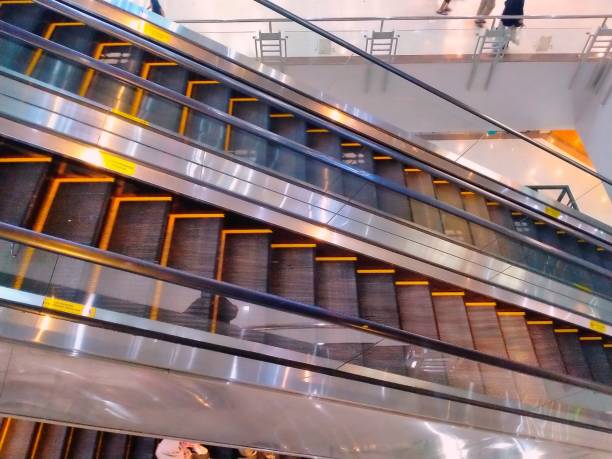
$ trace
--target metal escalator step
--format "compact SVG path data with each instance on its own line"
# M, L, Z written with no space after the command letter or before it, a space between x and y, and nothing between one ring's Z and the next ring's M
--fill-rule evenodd
M315 260L315 244L299 244L295 243L293 247L289 244L272 244L270 259L270 293L308 304L315 304L315 286L314 282ZM265 343L282 348L289 349L299 352L312 354L315 350L315 344L283 337L276 334L268 333Z
M567 372L565 365L561 356L561 352L558 346L553 329L553 322L547 319L535 320L537 319L527 320L528 331L540 366L545 369L563 374Z
M563 328L554 329L559 348L568 374L577 377L589 380L593 379L578 338L577 332L560 332Z
M343 176L339 169L329 166L319 162L308 162L306 171L307 181L317 187L321 188L322 190L342 194L344 189L343 182ZM307 142L307 146L319 152L341 162L342 158L341 141L337 135L329 132L313 132L308 135Z
M93 459L95 458L98 445L98 432L93 430L77 428L71 428L68 435L65 457L67 459Z
M162 265L185 271L208 278L214 278L216 273L220 236L223 221L222 214L207 213L205 214L171 214L166 232L166 237L162 259ZM158 315L158 320L201 330L210 330L211 295L204 291L183 313L170 311L162 307L167 303L177 302L171 290L161 288L160 297L160 307Z
M414 222L439 233L443 232L441 215L438 209L416 200L410 198L410 204ZM427 173L414 168L405 168L405 181L407 188L435 199L436 195L431 175Z
M0 165L0 194L3 198L0 202L0 220L10 224L20 226L24 225L30 209L36 200L45 176L49 168L50 162L30 163L18 163L2 162ZM5 161L9 161L9 158L1 158ZM41 158L41 161L47 161L47 159ZM18 160L22 157L14 157Z
M499 311L498 316L506 346L508 357L512 360L535 367L539 367L539 362L531 339L523 311ZM529 403L536 404L540 401L547 399L545 388L537 379L524 374L514 373L514 380L522 400Z
M282 174L290 176L300 180L305 181L306 177L307 162L313 161L303 155L281 145L273 144L269 149L266 166ZM270 130L279 135L296 142L305 145L307 141L306 124L304 120L297 118L272 118L270 122Z
M470 228L474 244L478 247L483 248L492 253L497 253L499 250L498 238L504 238L501 235L481 226L470 223ZM464 209L471 214L486 220L490 220L490 217L484 197L481 196L469 191L462 191L461 194Z
M171 201L171 197L159 196L150 197L140 196L129 197L121 196L112 199L108 217L99 244L100 248L128 256L152 262L159 262L162 246L163 236ZM133 277L116 270L102 269L96 284L96 293L102 296L96 300L96 306L140 317L149 317L154 297L156 283L152 280L147 283L143 280L134 285Z
M474 344L462 296L437 296L433 291L432 296L440 338L443 341L469 349L474 349ZM474 362L449 355L446 359L446 364L449 384L454 387L466 389L472 388L475 392L483 394L485 393L478 365Z
M443 211L440 211L442 218L442 223L445 234L454 239L470 244L474 242L468 222L461 218ZM440 201L462 210L463 204L459 188L455 185L446 181L439 181L440 183L436 185L436 180L434 180L436 195Z
M381 187L377 187L377 195L378 205L381 210L390 214L410 221L412 218L409 201L407 197L401 194ZM380 160L375 162L375 173L379 176L401 186L405 186L404 179L404 168L402 164L392 160Z
M271 253L270 292L277 295L308 304L314 304L315 300L315 287L314 282L315 260L315 247L291 248L285 248L275 249L273 244L273 249Z
M467 314L476 350L502 358L507 359L508 355L498 320L496 312L495 306L479 307L467 307ZM487 394L503 399L508 398L513 399L517 399L518 395L513 381L511 372L498 368L487 365L480 365L480 369Z
M67 436L69 428L65 426L53 424L44 424L42 428L36 451L31 452L30 459L63 459Z
M90 245L96 240L102 217L112 186L113 179L105 178L56 178L51 181L43 202L37 210L33 230L44 232L53 236L80 243ZM44 285L48 291L47 296L53 295L66 300L78 302L83 301L85 287L87 283L85 264L66 257L59 258L54 254L38 250L31 253L31 260L23 265L25 277L22 285L26 290L37 291Z
M54 55L43 52L38 61L34 59L30 61L30 67L32 70L32 76L41 81L61 89L78 94L82 82L86 72L85 67L54 56ZM58 26L53 29L50 39L55 42L87 55L91 55L95 45L98 34L94 29L83 26L69 26L63 24L73 24L69 22L51 23L47 29L47 33L51 33L51 27Z
M0 9L0 19L4 21L20 28L37 34L41 33L45 24L43 19L47 10L39 5L31 4L5 4ZM3 37L0 40L0 49L2 49L2 53L0 53L0 65L10 68L12 70L22 73L27 69L29 61L34 52L34 48L27 46L16 40Z
M24 459L28 458L35 432L38 424L35 422L12 418L4 418L2 426L3 441L0 447L0 459Z
M439 338L428 281L418 280L420 281L396 281L396 293L399 311L401 328L406 331L434 339ZM408 375L420 379L447 385L446 368L442 354L416 345L406 346L407 367Z
M377 198L377 186L374 184L356 176L351 176L345 175L343 178L343 190L346 197L371 207L376 208L380 205ZM374 173L374 162L371 149L354 143L350 142L341 144L343 148L342 157L343 162L370 173Z
M194 111L188 111L188 116L185 120L185 129L184 133L186 136L204 144L209 145L217 149L222 150L224 146L226 128L226 124L213 118L206 116ZM231 89L221 84L194 84L198 82L188 82L187 94L194 99L219 110L226 113L228 112L229 102L231 95Z
M179 104L170 101L164 98L150 94L144 94L138 110L131 113L136 116L147 121L153 126L165 128L173 132L178 132L182 108ZM180 67L175 65L170 66L162 65L156 65L156 63L147 63L143 66L151 65L147 79L162 86L172 90L180 94L184 94L187 84L188 76L188 72Z
M598 341L581 341L584 355L594 380L603 384L612 385L612 367L606 356L606 352L602 345L602 341L596 340Z
M87 71L90 73L84 77L79 90L80 94L107 106L124 113L129 113L136 91L133 86L124 84L113 78L99 72ZM108 42L106 43L98 43L96 49L99 53L98 59L133 74L138 75L143 59L143 51L137 47L132 45L116 46L116 42Z
M511 213L509 209L492 201L487 201L487 207L490 220L495 223L506 228L514 231L515 227ZM520 244L506 237L498 236L497 246L501 255L514 260L520 260L523 252Z
M131 447L128 455L129 459L154 459L155 449L157 444L157 440L152 438L138 437L131 437L130 443Z
M99 442L99 450L96 459L114 459L123 458L126 456L126 452L128 445L128 436L124 434L111 433L107 432L100 432L101 438Z
M316 305L330 311L359 318L357 287L355 264L352 257L339 257L352 259L347 261L332 261L328 259L323 261L318 256L315 273L315 301ZM323 346L319 349L319 354L334 360L343 361L353 360L353 363L359 364L363 361L360 356L362 352L362 345L357 343L330 344Z
M224 149L243 159L266 167L268 163L268 143L265 139L235 128L227 128ZM230 97L229 112L234 116L265 129L269 129L270 117L269 119L270 106L249 97Z
M266 292L268 288L269 257L271 230L265 229L247 229L245 230L224 230L222 234L224 250L223 254L221 280L258 291ZM217 327L226 327L239 314L244 314L249 311L240 311L234 301L224 298L219 303L218 320ZM264 342L265 338L263 333L259 332L234 330L230 328L227 333L233 334L238 333L246 340L258 342ZM222 333L224 329L219 329Z
M396 328L400 327L399 312L397 306L393 274L371 274L357 274L357 285L360 314L362 318L381 324ZM364 343L364 365L369 368L377 369L401 375L406 375L406 358L404 348L400 346L372 346Z

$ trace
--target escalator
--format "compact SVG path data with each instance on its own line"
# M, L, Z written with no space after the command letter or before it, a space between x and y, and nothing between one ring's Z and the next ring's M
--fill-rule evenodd
M548 209L540 215L496 197L465 182L389 149L383 145L370 146L372 142L356 141L354 135L297 109L288 110L287 105L241 83L201 65L198 73L178 62L162 58L158 52L121 39L127 33L110 35L47 8L58 8L55 2L8 2L0 7L0 19L6 22L3 62L6 67L20 74L109 108L112 112L133 122L176 135L189 142L229 154L234 159L261 167L267 171L354 204L357 213L364 209L442 236L459 244L505 260L581 291L610 298L608 235L604 233L603 240L555 221L556 209ZM70 50L89 56L104 67L105 72L59 56ZM33 38L29 32L61 46L51 53L23 43ZM121 81L127 74L136 82L150 82L148 89ZM19 39L12 38L10 24L22 30ZM82 13L63 6L75 16ZM114 69L120 73L104 73Z
M234 172L249 165L307 193L306 201L319 193L346 206L436 238L452 254L455 246L469 248L549 281L553 291L559 283L569 304L580 304L575 310L553 302L541 310L529 306L536 293L515 287L514 302L499 294L498 286L488 295L473 282L454 283L466 273L456 268L450 277L432 275L432 271L409 269L386 251L378 255L337 242L323 223L315 234L267 219L265 209L250 213L247 207L218 206L204 194L200 198L163 180L144 179L135 173L144 163L127 149L117 154L87 150L81 156L2 131L0 157L0 221L112 253L308 304L330 313L360 319L502 359L608 386L612 383L612 345L608 337L611 290L609 240L582 231L544 212L540 214L386 147L372 142L284 103L202 65L188 67L124 37L126 30L103 31L73 17L85 14L54 1L23 1L0 1L3 98L10 99L8 80L63 97L74 97L88 107L113 117L101 121L110 131L121 122L147 130L173 141L232 158ZM3 308L32 307L27 301L18 301L20 291L126 317L189 329L339 362L366 379L383 372L391 383L408 377L501 400L529 405L550 395L550 385L534 382L531 376L472 361L455 362L442 357L439 351L401 344L367 346L362 342L307 341L308 333L290 321L244 324L236 303L204 290L181 307L168 307L177 292L154 282L141 282L113 270L58 260L55 255L5 240L0 255L4 262L0 276ZM151 457L154 439L18 420L3 423L0 457L137 457ZM45 127L68 138L77 128L57 122ZM35 117L23 121L16 113L2 111L6 119L36 128ZM167 173L166 165L151 158L150 169ZM230 181L216 187L228 195L235 191ZM90 453L71 453L78 439ZM116 128L117 137L128 138L128 131ZM322 216L327 223L341 211ZM566 407L554 406L549 408L563 414ZM73 51L92 57L87 61ZM214 163L210 155L199 159Z

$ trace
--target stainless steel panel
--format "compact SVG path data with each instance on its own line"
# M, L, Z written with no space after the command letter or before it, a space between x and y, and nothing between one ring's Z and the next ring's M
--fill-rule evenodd
M59 113L49 112L6 96L1 96L0 113L59 132L64 136L61 140L37 130L33 131L6 120L2 124L4 134L85 162L100 167L95 148L81 144L65 143L68 136L82 140L96 138L92 143L110 151L133 158L141 163L137 166L135 177L146 182L299 232L431 276L486 295L540 312L553 310L552 316L582 326L590 327L589 319L572 311L585 312L584 304L588 302L586 314L602 320L607 320L594 307L611 308L608 301L586 296L584 292L570 287L571 299L565 294L559 294L556 288L546 289L530 284L528 280L538 279L534 273L519 270L512 280L510 290L504 282L511 277L498 275L511 266L480 253L393 222L367 213L310 190L286 183L264 173L203 150L193 148L155 132L133 125L118 117L108 115L103 124L107 127L119 127L123 133L136 138L125 138L108 131L80 123ZM88 119L86 113L94 109L82 106L72 115L79 119ZM10 94L13 86L23 86L19 81L4 80L3 91ZM168 153L140 143L141 138L151 145L164 144L168 149ZM228 172L224 174L192 162L194 159ZM373 240L377 246L383 240L390 251L359 240ZM171 154L177 151L190 156L187 160ZM355 221L334 214L342 209L342 215L354 216ZM425 248L437 249L440 255L432 259L432 251ZM515 293L529 291L533 299ZM30 87L29 91L35 93L44 91ZM352 234L359 238L344 235L336 230ZM279 211L288 212L300 218L294 218ZM325 228L315 225L321 223L329 226ZM448 269L465 274L459 276ZM28 135L18 134L25 129ZM52 96L61 102L61 96Z
M219 444L247 446L315 457L380 459L413 457L448 458L459 452L465 457L486 457L490 450L504 450L504 457L608 457L612 450L607 434L389 389L198 349L188 348L145 338L138 338L32 314L3 309L0 313L0 336L16 328L21 331L23 343L0 341L0 355L10 355L7 374L0 395L0 413L155 436L183 438ZM109 355L114 359L91 357L73 346L77 342L96 350L98 356ZM153 366L133 365L140 358L147 359ZM47 339L54 341L53 349L40 347L37 343L48 345ZM524 456L529 450L536 456Z
M428 164L448 172L454 176L497 194L496 198L502 202L506 202L505 198L538 212L543 212L547 206L558 209L562 214L556 222L563 222L607 243L612 243L612 228L600 222L548 199L507 180L494 182L484 174L479 174L455 162L456 154L445 150L413 134L404 131L367 113L362 109L350 105L292 78L273 68L235 52L216 42L200 35L186 27L168 20L122 0L105 0L110 6L94 0L65 1L102 15L110 21L141 33L145 23L151 23L171 33L166 42L188 55L198 59L265 90L270 93L319 114L348 128L377 140ZM303 92L313 95L314 99L297 92L292 88L301 88ZM38 0L44 4L51 4L43 0ZM350 138L355 135L346 131ZM539 216L547 220L547 216Z

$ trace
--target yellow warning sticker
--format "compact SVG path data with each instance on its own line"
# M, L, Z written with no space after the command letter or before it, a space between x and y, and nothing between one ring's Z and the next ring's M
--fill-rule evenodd
M160 28L152 24L148 23L144 23L143 33L149 37L161 42L165 43L169 43L171 39L171 35L167 32Z
M66 313L90 317L92 318L95 317L96 309L93 307L87 307L84 305L60 299L53 297L46 297L43 302L43 308L49 309Z
M545 213L549 216L553 217L554 218L558 218L561 216L561 212L558 210L551 207L546 207L545 209Z
M591 329L600 333L606 333L606 329L607 329L606 325L597 321L593 320L591 320L590 323L590 327Z
M106 152L102 152L101 154L103 166L104 167L110 170L124 175L133 176L135 173L136 167L135 163L115 155Z

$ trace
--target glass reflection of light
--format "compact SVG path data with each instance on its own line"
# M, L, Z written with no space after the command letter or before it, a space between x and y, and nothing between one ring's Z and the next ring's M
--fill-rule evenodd
M425 422L424 424L428 430L437 435L442 447L442 456L446 459L462 459L466 458L464 449L465 445L465 442L453 436L440 432L429 422Z
M34 337L34 341L38 343L41 341L42 337L46 331L50 328L51 322L52 320L50 316L46 315L44 315L40 321L39 330L35 338Z

